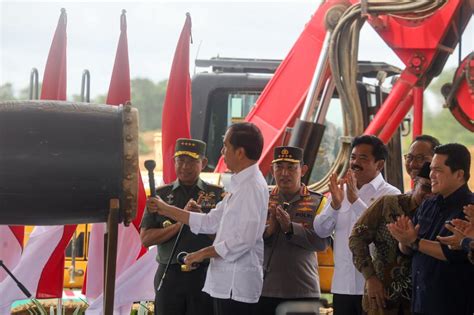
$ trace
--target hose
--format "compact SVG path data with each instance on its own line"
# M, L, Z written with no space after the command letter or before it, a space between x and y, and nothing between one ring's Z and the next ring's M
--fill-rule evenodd
M344 128L344 136L350 139L363 133L363 120L360 100L357 87L359 39L361 29L367 19L367 15L362 15L362 4L358 3L351 6L343 13L331 34L329 45L329 63L337 91L339 95L343 112ZM368 1L365 8L366 12L373 15L389 15L404 19L421 19L433 14L447 3L447 0L413 0L405 2L393 1ZM350 141L343 141L342 146L335 160L326 176L316 183L311 185L310 188L321 192L326 192L331 173L337 173L340 177L344 175L348 168L348 157L350 153Z

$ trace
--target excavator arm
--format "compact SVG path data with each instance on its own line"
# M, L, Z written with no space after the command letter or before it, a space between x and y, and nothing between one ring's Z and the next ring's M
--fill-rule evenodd
M257 101L254 107L245 120L256 124L262 131L265 139L263 152L259 162L260 168L265 175L269 169L273 148L281 144L287 127L294 126L298 120L324 124L324 115L325 93L332 93L330 87L335 85L342 104L345 125L343 138L348 139L363 133L377 135L385 142L389 141L410 109L414 107L413 136L419 135L422 130L423 92L432 79L441 72L448 58L460 40L463 32L472 15L473 1L466 0L404 1L377 0L367 1L341 1L329 0L321 4ZM365 22L369 23L406 66L381 107L364 131L362 122L361 108L356 86L359 31ZM330 171L344 173L349 140L345 141L336 163ZM226 172L225 162L221 158L215 172ZM322 187L326 185L327 176L316 187Z

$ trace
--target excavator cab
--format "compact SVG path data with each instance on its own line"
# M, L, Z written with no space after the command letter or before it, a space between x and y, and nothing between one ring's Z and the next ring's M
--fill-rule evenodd
M223 136L228 126L235 122L243 121L253 106L282 60L227 58L217 57L207 60L196 60L196 67L207 67L211 70L195 74L192 80L192 99L191 132L192 138L201 139L207 143L208 171L213 171L219 160Z
M192 99L191 132L192 137L207 142L208 172L213 171L219 161L223 137L228 126L236 122L243 121L252 108L282 60L222 58L216 57L208 60L196 60L196 67L209 67L208 71L195 74L192 80ZM359 72L358 87L364 122L365 128L391 90L384 83L389 78L393 78L402 71L386 63L372 62L359 62ZM326 118L326 126L319 151L315 152L316 158L309 179L308 184L316 183L327 175L338 154L344 127L343 113L339 98L336 90L331 100ZM400 136L394 138L389 145L391 152L390 158L395 160L387 164L386 176L390 182L403 190ZM349 141L352 139L342 139L342 141ZM271 175L268 179L271 185Z

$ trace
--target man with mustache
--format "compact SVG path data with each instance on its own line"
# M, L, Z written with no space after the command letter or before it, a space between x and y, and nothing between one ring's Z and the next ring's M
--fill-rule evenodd
M365 280L362 274L356 270L348 244L350 234L355 223L366 209L381 196L401 194L399 190L385 181L381 173L388 154L386 147L380 139L371 135L365 135L354 138L351 146L350 167L344 179L337 180L337 174L331 174L329 188L331 195L322 213L315 218L314 223L315 232L322 238L328 237L334 233L335 237L334 246L334 253L335 269L332 284L334 315L344 315L363 314L362 305L362 298Z
M278 305L285 301L317 301L320 296L320 290L317 258L314 252L325 250L329 243L329 238L320 238L314 231L312 224L315 216L324 206L326 199L323 195L310 190L301 182L301 178L308 171L308 167L303 162L303 150L297 147L287 146L274 148L274 157L271 170L276 182L276 186L270 193L267 224L264 235L264 280L262 293L258 305L258 315L274 315Z

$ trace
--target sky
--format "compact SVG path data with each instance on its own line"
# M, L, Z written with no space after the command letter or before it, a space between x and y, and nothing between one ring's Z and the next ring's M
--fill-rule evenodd
M82 71L87 68L91 73L91 96L107 93L120 31L120 15L123 8L127 10L128 37L131 78L148 78L156 82L168 78L176 43L184 23L186 11L192 16L191 75L194 71L194 58L210 58L215 56L275 59L283 59L319 5L320 1L199 1L96 1L92 2L72 0L68 1L14 1L0 0L0 85L11 82L16 90L28 86L31 68L38 68L41 80L48 53L60 13L60 8L65 8L68 15L67 33L68 37L68 95L79 94ZM362 30L359 59L383 61L402 67L402 63L367 24ZM474 28L472 20L464 34L463 56L474 50ZM457 66L457 52L447 64L451 67Z

